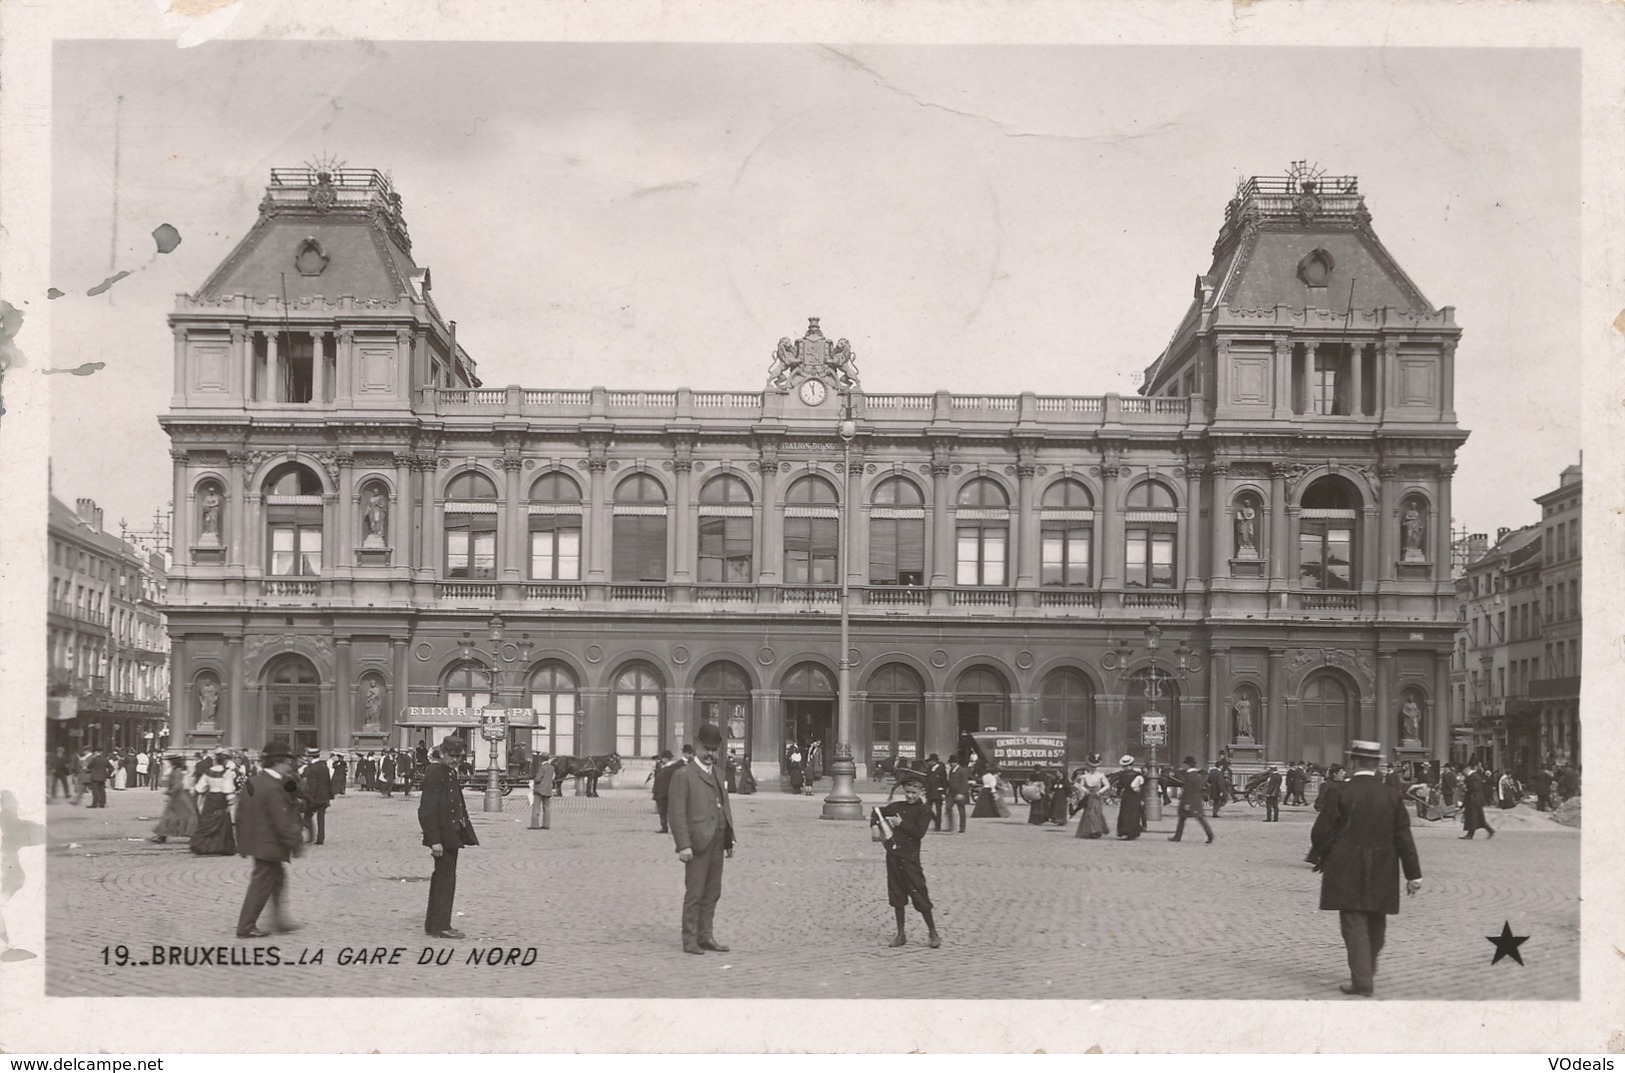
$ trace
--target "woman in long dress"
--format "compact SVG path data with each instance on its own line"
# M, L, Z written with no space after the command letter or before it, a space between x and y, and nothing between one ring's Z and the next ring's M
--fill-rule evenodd
M1109 786L1109 779L1098 770L1099 757L1096 753L1090 757L1077 781L1082 795L1082 813L1076 829L1075 837L1097 839L1109 832L1110 828L1104 816L1103 797Z
M170 837L190 838L196 829L198 817L188 783L184 757L174 756L169 759L169 769L165 777L164 787L167 795L166 808L148 841L163 843Z
M236 851L231 808L235 798L235 772L225 764L224 754L216 754L215 760L195 784L200 802L198 825L190 841L190 850L196 855L235 855Z
M1054 825L1064 826L1070 817L1068 809L1070 802L1069 785L1066 779L1064 770L1053 770L1046 773L1045 779L1048 792L1048 822Z
M1121 770L1112 778L1119 792L1120 806L1116 827L1118 840L1133 840L1138 838L1144 829L1143 793L1146 789L1146 780L1144 775L1134 767L1134 758L1128 754L1120 759Z
M1047 821L1049 814L1049 796L1047 782L1041 776L1022 784L1020 797L1030 805L1027 820L1028 825L1042 825Z
M997 818L1004 814L1001 803L997 799L997 774L990 769L986 769L980 777L980 787L972 814L972 818Z
M130 763L128 752L122 757L115 757L115 766L112 789L117 790L125 790L128 784Z

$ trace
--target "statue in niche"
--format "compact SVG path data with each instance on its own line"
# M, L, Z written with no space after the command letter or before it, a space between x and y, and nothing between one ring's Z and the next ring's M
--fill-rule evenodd
M1255 559L1259 557L1256 540L1257 509L1250 500L1243 499L1238 505L1236 516L1236 558L1241 559Z
M1244 693L1237 697L1233 708L1235 721L1235 738L1252 740L1254 736L1253 725L1253 703L1250 697Z
M366 532L363 541L363 547L385 547L386 542L389 515L387 494L381 489L375 487L370 493L363 517Z
M1424 561L1426 557L1424 551L1424 523L1420 511L1413 504L1406 507L1402 520L1402 561Z
M214 724L219 698L219 684L211 677L203 677L199 683L200 724Z
M220 543L222 499L215 487L211 485L205 488L201 499L200 536L199 543L212 545Z
M376 726L381 724L381 719L383 699L383 692L381 684L377 679L369 679L366 683L364 689L364 704L366 725Z
M1421 710L1414 696L1407 696L1401 708L1400 714L1401 720L1401 740L1407 742L1420 742L1420 728Z

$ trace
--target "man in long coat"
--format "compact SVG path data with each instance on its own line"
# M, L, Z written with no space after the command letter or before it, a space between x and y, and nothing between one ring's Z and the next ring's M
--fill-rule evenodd
M1312 853L1320 862L1316 867L1323 872L1319 909L1338 912L1352 980L1339 988L1346 994L1372 996L1377 960L1385 941L1387 915L1399 913L1399 876L1402 867L1408 896L1421 888L1422 874L1402 793L1382 781L1376 774L1382 751L1378 742L1351 741L1350 755L1354 774L1327 797L1311 832Z
M668 816L671 780L680 765L673 759L669 750L664 750L656 760L656 766L652 774L652 795L656 804L660 825L657 833L668 833Z
M305 807L304 824L307 831L311 833L314 844L320 845L325 843L325 815L333 796L330 769L327 762L319 754L306 765L301 777L300 788Z
M1206 784L1206 776L1193 758L1188 756L1184 758L1184 769L1181 775L1181 789L1175 833L1169 841L1181 841L1184 828L1187 818L1195 818L1206 834L1206 841L1211 844L1214 840L1213 831L1203 812L1203 796Z
M302 849L300 813L290 786L295 785L293 752L282 742L273 740L264 747L261 757L262 769L249 780L239 798L236 819L236 838L239 855L254 859L254 869L235 930L238 938L260 938L270 933L257 928L258 918L269 900L273 911L273 930L281 932L295 930L286 917L283 897L286 883L285 864Z
M1487 838L1493 838L1495 832L1485 819L1485 800L1488 787L1488 779L1475 760L1468 765L1465 783L1463 811L1465 834L1460 838L1472 840L1478 828L1488 831Z
M440 744L436 761L425 770L418 813L423 845L430 849L433 862L425 920L425 931L429 936L454 940L466 938L464 933L452 926L458 854L461 848L478 845L468 816L462 788L455 773L456 765L463 757L464 745L460 738L448 736Z
M709 723L698 728L696 760L677 768L671 779L668 820L679 860L685 865L685 891L682 914L682 942L685 953L700 954L708 951L727 952L729 948L716 940L713 929L714 912L721 893L724 858L733 856L734 828L729 800L718 755L723 742L720 729Z

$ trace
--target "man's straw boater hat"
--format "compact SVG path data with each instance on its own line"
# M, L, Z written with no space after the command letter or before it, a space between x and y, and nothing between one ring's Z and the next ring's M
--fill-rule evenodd
M1382 759L1381 743L1364 740L1351 740L1348 752L1349 757L1360 757L1372 759Z

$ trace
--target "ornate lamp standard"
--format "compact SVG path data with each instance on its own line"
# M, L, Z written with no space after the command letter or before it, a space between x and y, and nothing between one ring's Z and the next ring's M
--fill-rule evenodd
M1160 713L1159 703L1162 698L1162 684L1166 674L1162 669L1157 657L1162 631L1154 622L1145 628L1146 641L1151 663L1148 674L1146 695L1152 710ZM1161 795L1155 760L1156 745L1152 744L1151 749L1150 777L1155 783L1145 805L1147 822L1161 819ZM1178 679L1183 683L1190 668L1192 651L1182 640L1175 649L1175 668ZM1168 719L1174 718L1176 713L1170 713Z
M851 681L848 563L850 548L850 498L851 450L857 429L852 414L850 384L842 387L842 412L837 431L843 443L843 487L840 502L839 610L840 622L840 643L838 669L838 696L836 757L831 767L832 784L830 794L824 800L820 818L859 820L864 818L862 803L855 790L856 769L851 746Z
M492 672L492 685L494 697L499 701L507 694L504 685L508 675L522 673L520 668L527 664L532 645L528 633L523 634L514 657L510 659L503 657L501 650L504 637L504 623L500 616L493 615L489 623L491 651L486 653L474 648L466 632L461 645L463 657L470 660L476 654L482 657L488 656ZM489 704L482 712L481 736L489 743L488 762L482 812L502 812L501 773L498 764L498 742L506 737L509 729L507 708ZM484 721L485 711L497 712L499 719L487 726ZM503 662L518 662L519 668L503 667Z

